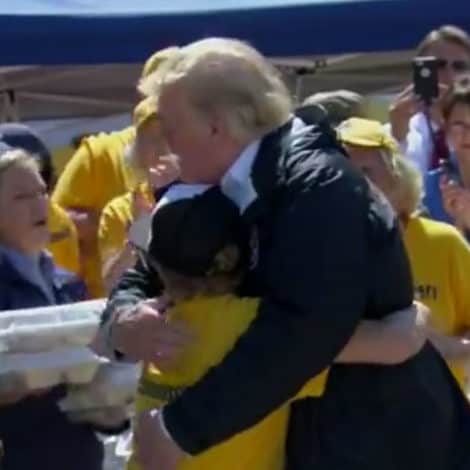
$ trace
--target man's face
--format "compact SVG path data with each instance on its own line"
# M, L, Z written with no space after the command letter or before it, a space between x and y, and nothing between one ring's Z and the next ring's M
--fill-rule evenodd
M345 145L352 162L356 167L360 171L368 178L388 197L392 195L394 187L394 177L384 159L385 150L378 148L371 148L348 145Z
M211 184L218 183L221 177L221 162L220 153L224 145L224 141L216 125L200 113L197 112L188 98L187 94L181 85L173 84L163 89L159 98L159 113L162 130L171 151L178 156L182 180L187 183L202 183Z
M439 82L450 86L455 80L457 76L470 70L470 54L466 49L455 43L443 40L440 40L428 47L423 55L436 57L439 61Z

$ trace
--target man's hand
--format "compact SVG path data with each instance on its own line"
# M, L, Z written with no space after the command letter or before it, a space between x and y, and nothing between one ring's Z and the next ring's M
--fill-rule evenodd
M194 342L194 336L189 330L186 324L173 321L169 323L162 311L162 304L157 300L148 300L139 303L136 307L122 311L117 316L111 328L111 340L113 347L130 359L136 361L151 362L163 370L171 367L185 350Z
M160 418L160 410L150 410L138 415L135 430L135 435L137 459L144 470L175 470L181 462L187 456L171 438L163 428Z

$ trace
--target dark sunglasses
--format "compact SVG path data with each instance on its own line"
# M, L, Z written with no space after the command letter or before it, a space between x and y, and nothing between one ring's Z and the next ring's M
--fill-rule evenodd
M445 59L437 59L437 67L441 70L450 67L455 71L458 72L464 72L470 70L470 62L465 61L463 60L459 60L449 61Z

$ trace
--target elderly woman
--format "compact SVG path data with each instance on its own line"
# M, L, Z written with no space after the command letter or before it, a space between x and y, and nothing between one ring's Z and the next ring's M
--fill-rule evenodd
M87 284L91 297L95 298L104 296L105 292L101 276L101 265L97 240L98 226L102 210L112 199L135 189L133 173L125 163L125 158L126 149L135 141L135 128L131 126L121 130L110 133L100 133L86 138L82 140L78 149L66 166L58 181L52 199L69 212L77 227L80 244L80 251L83 267L83 275ZM157 69L176 52L176 48L171 47L155 52L146 62L142 71L142 77L149 75Z
M78 238L76 229L68 213L57 204L49 200L49 207L48 222L50 234L50 240L47 248L53 257L55 263L60 267L76 274L80 274L79 249ZM40 166L41 176L46 185L49 194L53 191L56 179L55 171L53 165L51 153L38 134L34 132L31 128L23 124L17 123L5 123L0 125L0 141L12 148L22 149L31 154L39 161Z
M55 267L45 248L49 241L49 232L47 224L48 208L47 188L41 177L35 159L22 150L7 150L0 154L0 312L6 310L45 306L76 301L84 290L74 276ZM65 394L64 387L59 386L48 390L39 390L33 393L18 393L0 396L0 439L3 443L5 455L1 463L4 470L24 470L28 469L47 470L100 470L102 465L103 449L93 430L86 425L71 423L59 410L57 403Z
M462 386L464 379L463 362L470 360L470 344L462 334L470 328L470 291L467 287L470 283L470 248L460 233L451 225L427 219L419 216L418 209L423 191L423 180L419 171L411 161L400 156L394 142L384 131L380 123L363 119L353 119L345 122L339 129L340 136L349 153L354 164L380 188L391 202L400 219L405 242L413 274L416 297L430 308L432 324L440 334L433 333L432 338L436 346L447 360L455 376Z

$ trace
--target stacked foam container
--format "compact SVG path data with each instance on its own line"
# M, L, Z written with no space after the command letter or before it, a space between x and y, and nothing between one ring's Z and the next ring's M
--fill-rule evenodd
M106 422L106 413L112 410L121 409L121 415L125 414L124 408L134 399L139 373L139 367L131 364L114 364L94 354L89 346L96 334L105 300L97 300L66 305L0 312L0 394L13 393L25 393L53 387L60 384L67 384L69 393L59 405L62 410L78 420L99 421L101 415Z

